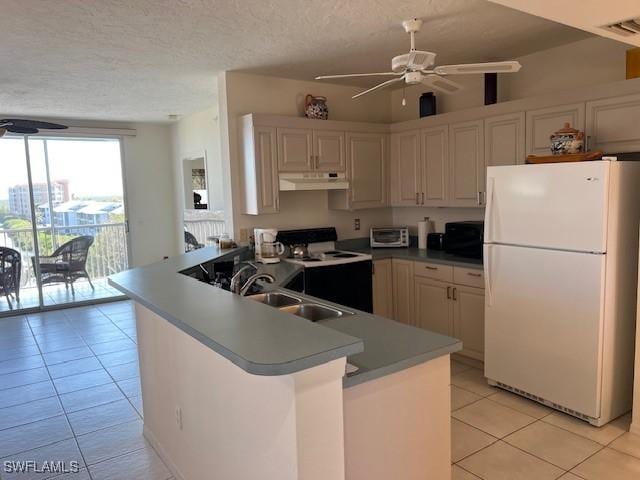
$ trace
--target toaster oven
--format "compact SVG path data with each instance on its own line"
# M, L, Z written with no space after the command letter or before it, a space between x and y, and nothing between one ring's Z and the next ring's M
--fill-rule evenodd
M409 234L408 227L372 227L370 230L370 247L409 247Z

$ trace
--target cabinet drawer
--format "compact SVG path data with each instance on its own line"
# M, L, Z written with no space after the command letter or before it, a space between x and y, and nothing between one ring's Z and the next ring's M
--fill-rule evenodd
M414 262L414 274L417 276L424 277L447 282L453 282L453 267L449 265L421 262Z
M453 282L459 285L463 285L480 288L484 288L484 275L482 270L478 269L467 268L461 267L453 267Z

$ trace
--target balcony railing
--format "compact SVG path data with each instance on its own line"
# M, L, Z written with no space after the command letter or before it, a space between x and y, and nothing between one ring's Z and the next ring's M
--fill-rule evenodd
M38 245L40 254L43 256L52 254L54 250L76 236L89 235L94 237L94 242L89 251L87 262L87 270L92 279L98 279L103 278L126 269L128 265L128 255L125 223L111 223L110 224L82 225L53 227L47 226L37 228L39 241ZM33 232L31 228L10 230L0 229L0 246L6 246L19 251L22 256L21 287L32 287L36 285L35 275L31 259L34 255Z
M186 230L193 234L200 243L206 245L207 243L207 238L213 236L218 236L225 232L225 225L224 220L198 219L189 219L191 220L184 219L184 225Z

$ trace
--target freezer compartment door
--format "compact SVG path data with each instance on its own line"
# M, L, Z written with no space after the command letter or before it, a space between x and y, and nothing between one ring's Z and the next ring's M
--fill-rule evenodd
M603 161L572 163L489 167L487 171L487 204L485 214L485 243L494 243L591 252L606 252L606 234L610 162Z
M600 417L600 397L604 276L606 255L568 252L498 245L485 245L484 259L486 286L485 319L485 375L491 379L525 391L557 404L595 418Z

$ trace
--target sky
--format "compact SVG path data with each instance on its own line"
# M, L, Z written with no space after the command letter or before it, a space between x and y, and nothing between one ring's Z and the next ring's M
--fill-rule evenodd
M49 138L46 141L48 153L51 180L68 180L71 196L87 197L122 196L123 192L119 139L97 140ZM8 196L8 187L27 183L27 173L23 139L14 137L10 138L5 137L0 140L0 200L6 200ZM42 137L32 137L29 141L33 183L45 183L46 177L44 146L45 142Z

